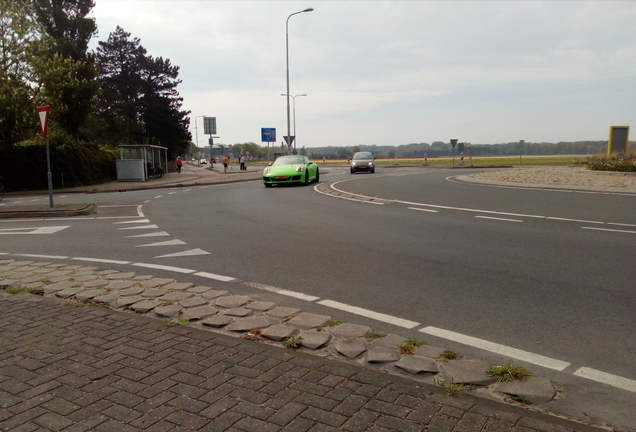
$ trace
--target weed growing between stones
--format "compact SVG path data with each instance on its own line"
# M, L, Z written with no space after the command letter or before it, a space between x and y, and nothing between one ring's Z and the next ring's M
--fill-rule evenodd
M514 367L511 359L506 365L502 366L493 366L485 372L490 376L496 378L497 382L511 381L518 380L522 380L532 375L526 370L521 366Z
M282 341L282 345L286 348L287 348L289 352L293 352L293 350L299 348L301 344L302 338L303 337L297 336L299 337L292 338L288 338Z
M470 385L463 383L454 383L448 384L444 383L440 383L440 385L446 392L449 396L454 397L460 394L470 391Z
M511 399L517 402L525 405L529 405L533 403L529 400L523 395L513 395L512 394Z
M446 362L457 359L461 358L461 356L455 352L450 350L445 350L438 359L438 360L442 362Z
M366 338L371 340L385 337L388 335L384 332L379 332L371 330L366 333Z
M344 323L346 321L331 319L326 322L326 326L336 326Z
M409 338L404 343L397 346L397 347L401 354L414 354L416 348L425 344L426 344L426 342L422 340L417 339Z
M168 327L172 327L180 325L190 325L190 319L184 318L177 318L176 321L169 319L162 321L161 320L161 325L164 326Z

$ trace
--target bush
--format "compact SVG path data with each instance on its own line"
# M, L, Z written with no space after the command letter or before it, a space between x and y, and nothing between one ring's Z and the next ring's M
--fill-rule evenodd
M586 164L590 170L627 172L636 172L636 154L632 154L630 155L614 155L610 157L606 157L596 156L588 158Z
M53 189L91 185L116 180L116 160L119 156L119 152L115 148L100 146L93 143L87 143L75 140L67 136L53 135L50 139L50 155ZM0 151L0 174L7 190L12 191L37 190L48 190L46 147L42 139L36 141L23 143L9 150Z

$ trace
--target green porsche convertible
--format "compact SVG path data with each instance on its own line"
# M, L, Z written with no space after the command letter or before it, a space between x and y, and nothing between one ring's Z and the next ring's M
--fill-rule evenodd
M278 157L273 163L269 163L263 172L263 181L266 188L276 184L286 184L297 183L306 184L319 181L319 169L317 164L309 160L306 156L296 155Z

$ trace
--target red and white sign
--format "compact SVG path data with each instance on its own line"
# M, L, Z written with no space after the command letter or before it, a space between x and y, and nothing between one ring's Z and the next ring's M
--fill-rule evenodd
M46 139L48 122L49 117L50 107L48 106L44 106L42 107L37 107L36 109L41 127L41 129L42 137Z

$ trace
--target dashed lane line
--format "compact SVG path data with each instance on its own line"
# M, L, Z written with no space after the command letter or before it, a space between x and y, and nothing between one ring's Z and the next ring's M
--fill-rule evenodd
M158 229L158 226L153 224L149 225L137 226L122 228L118 228L118 230L128 230L147 229Z
M609 232L628 233L632 234L636 234L636 231L625 230L611 229L604 228L590 227L581 227L582 229L591 230L604 231Z
M313 302L321 298L317 297L283 289L263 284L250 282L244 282L243 285L262 290L295 298L308 301L309 302Z
M574 375L598 382L606 384L625 390L636 392L636 381L600 371L591 368L581 367L573 373Z
M521 350L496 343L473 337L454 332L431 326L418 330L421 332L467 345L475 347L502 355L520 360L558 371L562 371L570 365L570 363Z
M168 271L180 273L189 274L193 273L197 270L186 269L170 266L154 264L146 263L133 263L130 265L141 267Z
M123 237L126 238L134 238L149 237L153 237L170 236L170 234L164 231L159 231L161 232L158 232L143 234L129 236Z
M435 213L439 213L439 211L437 210L425 209L412 207L408 207L408 209L413 210L427 212Z
M485 219L502 221L513 222L518 222L520 223L524 221L515 219L502 218L487 216L480 216L478 215L474 217L477 218Z
M409 329L414 328L422 324L413 321L407 320L384 314L361 308L330 300L324 300L317 302L319 304L365 317L390 324Z
M149 244L139 245L134 246L136 247L147 247L162 246L183 245L188 244L178 239L173 239L175 240L170 240L161 242L157 242Z

